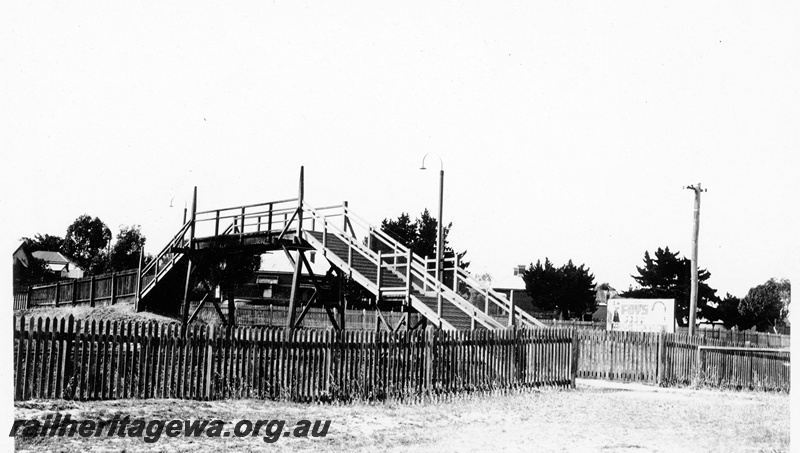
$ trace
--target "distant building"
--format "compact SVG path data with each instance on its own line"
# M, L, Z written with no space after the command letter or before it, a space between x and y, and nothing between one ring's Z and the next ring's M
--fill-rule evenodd
M596 290L596 296L597 308L592 315L592 321L599 322L605 322L607 319L607 301L618 296L618 291L606 284L605 287L598 287Z
M75 279L84 277L84 270L82 269L75 263L61 253L54 251L36 251L32 253L33 257L44 261L48 270L63 278Z
M288 305L290 298L294 269L286 256L281 252L263 254L261 266L255 277L254 281L237 286L235 294L236 299L256 304ZM315 289L312 280L304 266L300 278L298 300L302 302L308 301ZM305 254L315 276L320 282L330 267L326 260L316 260L314 252Z
M12 254L13 264L12 263L13 283L15 287L24 284L23 279L24 281L23 275L25 270L29 267L30 263L33 259L33 257L28 251L24 243L21 243Z
M492 289L507 296L509 300L513 300L515 305L535 317L541 317L534 306L531 298L527 292L522 276L525 271L525 265L519 265L514 267L513 274L505 277L492 284Z

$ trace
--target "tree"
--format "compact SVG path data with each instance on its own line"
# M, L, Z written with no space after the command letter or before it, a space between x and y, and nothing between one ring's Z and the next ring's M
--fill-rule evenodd
M729 329L736 327L741 330L745 330L754 324L750 323L748 327L744 327L749 324L747 320L739 311L739 306L741 303L741 299L726 292L726 296L720 300L715 310L715 320L722 321L724 326Z
M83 269L91 274L105 271L106 262L103 253L112 236L110 229L98 218L84 214L80 216L68 227L64 241L64 252L72 258Z
M417 219L412 223L408 214L403 212L396 220L384 219L381 225L382 230L399 242L410 249L417 255L423 257L435 257L436 248L438 221L430 215L426 208ZM456 254L450 246L447 239L452 226L452 222L443 228L443 259L452 259ZM460 267L464 270L469 266L469 262L462 261L467 251L457 253Z
M745 329L755 326L758 331L766 331L771 328L773 329L784 324L790 300L790 282L786 279L776 280L774 278L761 285L751 288L748 293L741 301L738 308L740 313L746 320L745 325L741 327Z
M141 233L139 224L131 226L121 226L120 231L117 235L114 243L108 255L108 263L107 270L114 272L137 268L139 260L139 256L145 245L146 239Z
M547 257L543 263L539 260L535 265L531 264L522 276L527 291L536 307L543 310L558 310L561 319L568 319L596 311L596 302L594 277L585 265L575 266L571 259L566 265L556 268Z
M48 234L42 235L37 233L33 239L26 237L21 238L29 252L32 253L36 251L51 251L64 252L64 238L57 236L52 236Z
M680 326L688 325L689 311L689 303L691 284L691 260L684 257L678 257L678 252L672 253L667 246L664 249L658 248L655 253L655 260L650 257L649 252L645 252L643 268L637 266L638 276L632 276L641 287L622 293L620 297L637 298L667 298L675 300L676 308L675 316ZM706 269L698 269L698 285L697 318L704 317L708 319L716 319L716 313L714 308L708 305L709 302L719 303L719 299L715 290L704 282L712 275Z

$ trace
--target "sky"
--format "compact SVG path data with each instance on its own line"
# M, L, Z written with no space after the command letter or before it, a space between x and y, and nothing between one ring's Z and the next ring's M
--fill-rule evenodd
M162 248L180 226L183 206L197 185L199 210L296 197L300 167L304 167L306 201L319 207L348 201L353 211L376 224L405 212L416 218L425 208L436 214L440 163L445 172L443 219L454 224L449 243L466 254L471 270L503 280L515 266L549 258L556 264L586 264L598 282L627 290L645 253L664 246L690 257L694 195L683 186L703 184L699 241L699 266L712 272L708 283L720 293L740 296L770 278L790 278L800 267L797 215L800 113L797 2L708 1L704 2L567 1L321 2L275 0L271 2L4 2L0 16L0 80L2 179L4 249L11 253L24 235L61 234L81 213L99 217L116 233L122 225L140 225L150 251ZM431 154L425 172L418 169L426 153Z

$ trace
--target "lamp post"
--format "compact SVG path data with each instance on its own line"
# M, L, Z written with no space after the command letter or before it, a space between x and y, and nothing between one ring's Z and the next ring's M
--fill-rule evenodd
M187 209L187 203L185 199L183 199L184 203L183 216L183 224L181 225L185 225L186 223ZM169 206L170 208L174 207L173 204L174 198L176 197L172 197L170 201L170 205Z
M443 219L442 215L443 205L443 190L444 178L443 163L441 157L436 154L433 154L440 160L440 169L439 176L440 174L439 189L439 200L437 224L436 258L435 277L437 281L441 281L441 274L443 251ZM423 157L421 170L426 170L425 163L425 159L432 153L428 153Z

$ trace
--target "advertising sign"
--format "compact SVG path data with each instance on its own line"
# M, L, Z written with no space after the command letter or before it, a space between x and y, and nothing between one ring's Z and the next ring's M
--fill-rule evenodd
M612 298L607 301L607 330L614 331L657 332L664 330L669 333L675 333L675 304L674 299L636 299Z

